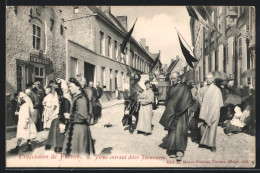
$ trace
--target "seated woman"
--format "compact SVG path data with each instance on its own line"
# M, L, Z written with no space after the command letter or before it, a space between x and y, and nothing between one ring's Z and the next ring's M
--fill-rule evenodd
M245 109L242 113L241 106L242 105L236 105L234 109L235 112L233 117L232 120L229 120L226 122L224 132L227 134L231 133L235 133L242 132L244 127L246 124L245 125L245 120L248 116L249 115L249 111Z

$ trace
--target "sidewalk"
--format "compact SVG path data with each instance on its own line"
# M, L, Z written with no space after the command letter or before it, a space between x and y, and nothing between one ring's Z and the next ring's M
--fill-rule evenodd
M103 109L105 109L110 107L113 106L117 105L122 104L124 103L124 99L119 100L115 99L116 100L106 101L102 102L101 100L102 108ZM7 126L6 128L6 132L8 132L15 131L17 127L16 125L11 125L13 126Z

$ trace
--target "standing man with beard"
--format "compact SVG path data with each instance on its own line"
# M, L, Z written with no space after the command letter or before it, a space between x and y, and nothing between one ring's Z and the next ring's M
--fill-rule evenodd
M193 105L193 100L191 92L189 88L184 84L180 82L180 76L178 72L173 72L170 76L171 81L172 85L169 89L166 100L166 107L164 112L159 122L162 126L168 130L168 135L164 141L164 143L160 145L165 149L170 158L177 158L177 161L181 161L187 146L188 128L188 108Z
M220 109L223 105L223 99L221 91L213 82L214 82L214 78L212 74L210 72L207 76L207 82L209 86L203 98L203 101L201 107L200 114L199 119L200 117L201 122L199 122L198 127L200 128L201 134L200 147L205 147L209 148L212 152L216 152L216 138L217 128L220 116Z

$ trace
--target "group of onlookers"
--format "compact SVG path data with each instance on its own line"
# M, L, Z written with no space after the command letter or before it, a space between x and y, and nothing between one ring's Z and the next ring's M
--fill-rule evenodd
M24 151L32 151L31 140L37 138L37 131L48 130L48 137L46 142L45 149L48 150L53 147L55 152L62 152L68 154L95 154L94 144L95 140L92 139L89 126L96 124L101 115L102 107L100 101L103 91L98 82L95 89L91 81L87 87L86 83L86 79L80 75L77 75L76 78L70 78L68 82L62 79L58 78L49 81L48 86L45 87L45 91L40 85L40 82L28 85L25 91L14 95L16 96L12 104L15 108L15 115L18 116L17 133L17 145L11 152L18 154L21 142L23 139L27 140L27 147Z

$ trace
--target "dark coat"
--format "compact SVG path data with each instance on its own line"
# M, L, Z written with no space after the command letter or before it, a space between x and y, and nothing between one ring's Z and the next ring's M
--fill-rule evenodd
M190 90L185 84L179 83L178 84L171 86L168 91L166 101L166 107L164 112L160 120L160 124L169 129L175 129L178 122L176 120L178 117L179 116L185 112L189 107L191 107L194 102L192 98L192 95Z

